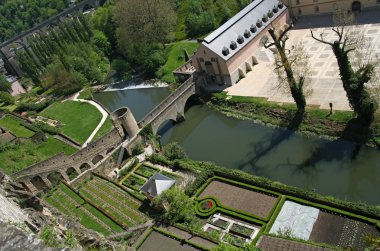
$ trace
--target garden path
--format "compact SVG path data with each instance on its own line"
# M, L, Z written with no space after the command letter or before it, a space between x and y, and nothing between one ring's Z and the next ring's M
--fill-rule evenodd
M73 96L72 100L74 101L88 103L92 105L97 108L102 115L102 119L86 141L84 143L82 146L82 148L86 147L93 139L105 122L107 118L108 114L106 110L101 106L95 102L91 100L92 101L82 99L78 99L79 94L80 96L81 91L80 91Z

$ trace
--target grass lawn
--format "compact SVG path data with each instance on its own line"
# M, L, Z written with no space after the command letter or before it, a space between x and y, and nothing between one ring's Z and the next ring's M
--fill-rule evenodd
M12 149L10 149L4 152L0 152L0 166L4 171L5 173L9 174L17 172L31 165L46 159L55 155L61 152L63 152L68 155L73 154L76 150L76 149L62 142L51 137L49 137L48 140L40 145L37 145L31 141L28 141L21 144Z
M96 134L92 141L93 142L100 138L112 130L113 126L112 120L111 120L109 116L108 116L105 122L100 129Z
M175 83L176 81L174 76L172 73L174 70L180 66L185 63L184 52L183 52L185 48L189 55L189 56L194 55L192 54L196 51L200 44L191 42L178 42L176 43L171 44L166 48L167 58L168 56L166 63L159 69L158 74L159 78L163 81L169 83Z
M6 115L4 118L0 119L0 127L2 127L10 131L15 135L18 137L21 137L28 138L34 135L35 133L32 131L21 125L22 121L19 119L15 117L10 115Z
M40 115L61 121L63 125L60 129L62 133L68 136L73 139L79 143L83 144L91 134L98 124L102 118L102 114L93 106L87 103L83 103L72 101L67 101L62 103L58 102L51 105L40 113Z

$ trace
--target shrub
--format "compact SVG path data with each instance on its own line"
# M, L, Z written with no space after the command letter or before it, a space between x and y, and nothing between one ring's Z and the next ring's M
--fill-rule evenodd
M12 96L7 92L0 91L0 102L2 102L6 105L13 105L15 102L15 100L13 96Z
M45 102L35 103L20 103L16 109L15 111L18 112L33 111L39 112L46 108L46 107L50 105L51 102L49 101L43 101Z
M142 143L138 143L134 146L133 146L131 150L132 154L132 155L136 156L134 155L138 155L144 152L144 147Z
M164 146L163 153L165 157L172 161L175 160L180 160L188 158L183 148L176 142L172 142Z

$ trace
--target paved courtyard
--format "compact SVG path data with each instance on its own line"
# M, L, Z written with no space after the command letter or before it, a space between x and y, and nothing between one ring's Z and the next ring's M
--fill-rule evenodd
M334 110L351 110L339 76L338 64L330 46L326 45L314 40L311 36L310 29L294 29L289 32L290 36L287 46L288 48L301 41L310 57L312 94L306 98L309 105L316 105L323 109L329 109L329 103L332 102ZM226 89L229 95L264 97L271 101L283 103L293 102L292 96L277 88L277 79L273 70L274 57L272 52L263 47L257 56L259 62L247 76L235 85ZM380 58L380 23L365 24L352 27L354 34L363 34L367 39L371 41L373 47L371 56ZM332 41L336 34L328 27L323 28L314 28L313 31L316 36L323 32L327 41Z

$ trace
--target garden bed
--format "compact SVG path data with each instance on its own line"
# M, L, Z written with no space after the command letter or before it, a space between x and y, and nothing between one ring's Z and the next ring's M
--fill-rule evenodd
M137 176L132 174L127 179L123 181L123 185L124 185L135 190L140 190L140 189L146 182L145 180Z
M231 228L230 227L230 232L231 232L245 238L250 238L251 236L254 232L254 230L238 224L233 224Z
M230 208L253 215L255 215L265 219L268 217L271 211L274 207L276 203L277 198L269 195L226 183L218 180L214 180L208 185L200 195L199 198L203 198L212 196L217 198L223 206Z
M139 167L133 172L139 175L149 179L151 177L157 172L158 172L158 169L153 168L145 165L140 165L140 167Z
M317 242L327 243L328 244L345 248L350 247L354 250L365 250L365 237L368 236L376 237L380 237L380 233L375 227L363 222L359 221L333 214L328 212L320 211L316 222L313 227L313 229L310 236L310 240Z
M225 242L227 242L239 247L243 246L246 242L246 239L239 236L232 234L228 233L224 235L223 240Z
M217 219L216 221L209 220L208 223L215 226L223 229L227 229L227 227L228 227L230 223L226 221L221 219Z
M177 250L186 251L197 251L200 249L197 249L189 245L185 244L183 244L179 241L175 239L154 231L153 230L142 244L137 250L142 251L162 250L169 251L179 251Z

